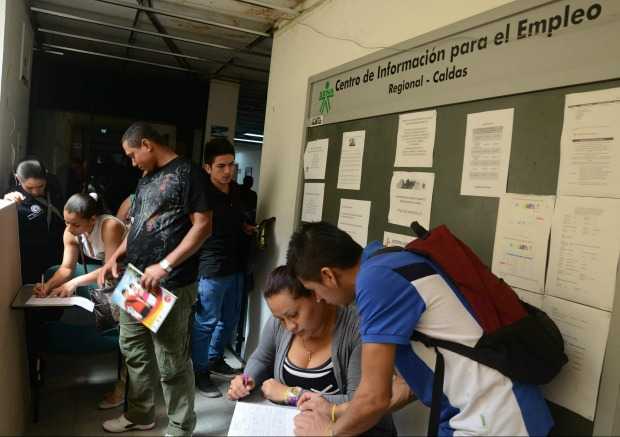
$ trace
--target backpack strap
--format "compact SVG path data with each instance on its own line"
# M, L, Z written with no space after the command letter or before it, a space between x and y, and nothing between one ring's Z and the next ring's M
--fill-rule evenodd
M428 437L437 437L439 434L439 430L441 406L441 402L443 394L443 388L445 364L443 356L439 350L435 347L436 355L436 361L433 380L433 384L431 406L427 432Z
M367 259L373 258L380 255L388 253L392 253L401 252L405 250L403 247L397 246L393 246L389 247L385 247L376 251L371 255Z
M470 347L460 343L430 337L418 331L414 331L411 337L411 341L417 341L423 343L426 347L435 348L439 347L450 351L495 369L498 370L496 356L488 355L493 351L484 350L480 348Z

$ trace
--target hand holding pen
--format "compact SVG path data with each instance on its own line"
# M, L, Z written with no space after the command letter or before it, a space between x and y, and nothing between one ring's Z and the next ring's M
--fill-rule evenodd
M229 400L238 400L247 396L248 396L255 387L255 382L252 377L244 373L244 374L236 376L231 382L227 393Z
M41 274L41 281L40 283L36 283L33 289L33 294L34 292L35 296L40 298L45 297L49 294L49 288L46 284L44 274Z

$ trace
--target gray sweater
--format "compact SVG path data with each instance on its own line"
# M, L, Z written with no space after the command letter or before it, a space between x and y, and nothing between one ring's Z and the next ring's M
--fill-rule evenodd
M335 330L333 335L331 356L334 367L334 374L339 387L341 394L323 396L331 403L340 404L351 400L359 384L361 376L361 352L362 344L359 329L358 315L353 305L345 308L338 308ZM252 377L259 388L266 379L273 378L284 385L283 370L284 361L293 337L292 333L286 330L278 320L271 316L265 325L258 347L250 357L245 368L245 373ZM367 432L373 435L395 435L396 431L392 421L391 414L383 418L376 427Z

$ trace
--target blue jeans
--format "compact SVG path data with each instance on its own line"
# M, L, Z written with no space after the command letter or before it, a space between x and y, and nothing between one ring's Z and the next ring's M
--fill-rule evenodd
M225 346L230 344L236 326L239 322L241 303L244 287L244 274L239 272L226 276L210 278L200 277L198 285L198 295L197 306L192 331L192 359L196 373L206 373L208 369L208 362L219 358L223 356Z

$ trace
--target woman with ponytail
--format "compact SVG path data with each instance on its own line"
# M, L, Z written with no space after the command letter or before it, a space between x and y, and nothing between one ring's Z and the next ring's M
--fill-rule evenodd
M123 222L112 215L102 214L100 204L96 193L85 194L80 193L72 195L65 204L63 213L66 226L63 237L64 249L62 263L48 280L35 286L34 291L37 296L42 297L46 296L65 297L73 295L77 291L89 298L88 285L96 286L99 268L116 250L122 242L126 232L126 228ZM81 260L88 260L88 264L77 265Z
M76 293L90 299L90 288L96 287L97 277L102 264L115 252L125 237L126 227L122 221L111 215L102 213L101 201L96 193L79 193L71 196L65 204L63 213L66 226L63 237L64 247L62 265L48 269L48 274L54 273L48 280L35 286L34 293L40 297L68 297ZM105 394L99 405L100 409L114 408L123 404L124 398L126 369L124 365L120 378L111 392Z

